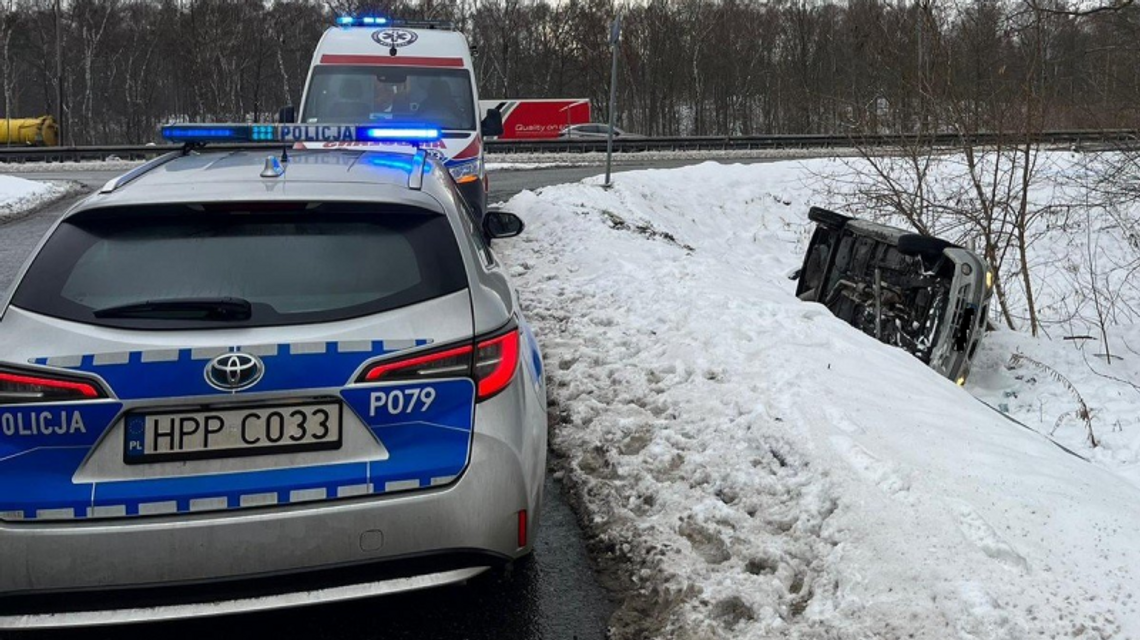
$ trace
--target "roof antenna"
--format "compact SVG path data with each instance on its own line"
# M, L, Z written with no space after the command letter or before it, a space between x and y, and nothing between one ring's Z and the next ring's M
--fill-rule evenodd
M288 145L284 145L283 148L280 160L283 163L289 163L288 149Z
M285 171L285 169L280 162L277 157L271 155L266 157L264 167L260 174L260 177L265 178L277 178L283 175Z

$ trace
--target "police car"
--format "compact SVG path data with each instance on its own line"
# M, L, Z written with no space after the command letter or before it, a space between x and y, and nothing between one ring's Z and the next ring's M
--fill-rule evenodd
M464 35L447 22L366 16L342 16L322 37L315 50L299 110L283 108L281 121L306 125L350 122L413 126L429 123L442 129L442 137L419 146L442 160L471 206L480 216L486 207L487 182L484 161L483 136L497 136L503 133L501 113L493 108L480 114L479 97L470 48ZM323 140L313 146L328 147L372 143L349 140Z
M212 150L203 143L293 140L299 132L279 126L189 125L166 127L166 138L187 143L183 152L168 153L118 178L69 210L43 240L0 305L0 629L134 622L267 609L363 597L464 581L531 552L541 507L546 445L546 391L539 348L487 239L518 235L523 223L508 212L489 210L481 227L441 161L411 145L397 150ZM353 139L431 141L441 132L368 126L353 128Z

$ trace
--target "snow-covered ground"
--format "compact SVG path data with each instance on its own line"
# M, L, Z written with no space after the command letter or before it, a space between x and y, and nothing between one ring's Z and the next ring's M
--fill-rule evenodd
M1028 314L1014 259L1008 259L1002 273L1012 318L1023 332L1008 331L1005 320L995 314L991 321L1002 329L986 337L967 388L977 397L1140 485L1140 204L1097 182L1129 161L1118 154L1051 151L1036 157L1037 177L1030 191L1030 208L1038 212L1031 229L1028 253L1036 304L1045 340L1027 336ZM851 193L859 187L850 177L863 173L863 160L846 159L837 161L810 161L801 165L803 187L815 196L815 205L829 200L852 213L903 226L905 221L893 215L850 207ZM970 201L967 173L960 156L944 155L929 166L926 187L932 199L953 203ZM928 221L935 233L963 243L970 239L957 218L932 216ZM1089 425L1099 446L1089 446ZM1080 417L1086 407L1088 423ZM1097 315L1104 316L1104 332ZM1026 358L1011 360L1016 353Z
M0 174L0 223L19 216L31 211L66 194L70 188L63 185L27 180L13 176Z
M607 191L597 179L522 193L507 204L528 223L523 237L498 244L544 347L559 417L551 438L588 528L614 569L633 590L615 620L617 633L676 638L1140 638L1140 609L1134 594L1140 582L1140 487L1125 480L1140 443L1139 396L1121 382L1115 392L1082 389L1090 408L1122 422L1110 456L1104 456L1059 430L1058 436L1095 460L1089 464L974 400L972 393L1006 409L1035 429L1052 426L1065 398L1059 382L1036 370L1004 367L1014 348L1061 371L1077 362L1072 341L1033 340L1010 331L991 336L967 390L941 378L911 356L855 331L815 304L798 302L784 274L799 264L809 229L805 214L810 204L828 205L817 177L840 161L819 160L742 166L707 163L687 168L623 173Z
M727 161L743 159L793 159L818 157L824 152L819 149L792 149L710 150L670 150L627 152L616 152L613 156L614 165L637 164L664 161L688 161L711 160ZM511 165L604 166L606 158L605 152L527 153L496 153L492 151L485 154L489 165ZM825 152L836 157L853 157L859 155L855 149L837 149L829 149Z
M112 156L110 159L103 160L72 162L42 162L8 163L0 164L0 173L11 174L73 172L106 171L127 171L142 164L145 161L122 160Z

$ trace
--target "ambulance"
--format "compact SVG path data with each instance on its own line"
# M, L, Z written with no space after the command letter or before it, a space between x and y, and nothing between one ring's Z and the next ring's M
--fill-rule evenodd
M439 129L440 139L431 143L380 143L358 140L298 143L303 148L342 148L348 146L386 146L414 144L439 158L449 170L469 206L481 217L485 210L488 185L485 168L483 137L502 135L502 118L498 109L481 110L470 48L466 37L449 22L406 20L373 16L342 16L322 37L315 50L299 110L287 107L281 111L280 121L306 128L343 124Z

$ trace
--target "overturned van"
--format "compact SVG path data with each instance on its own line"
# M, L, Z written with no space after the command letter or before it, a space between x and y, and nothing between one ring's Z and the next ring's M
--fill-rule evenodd
M985 261L974 252L950 242L812 207L808 218L817 224L799 272L796 294L801 300L823 303L835 316L885 343L905 349L942 375L964 385L974 355L984 333L994 277Z

